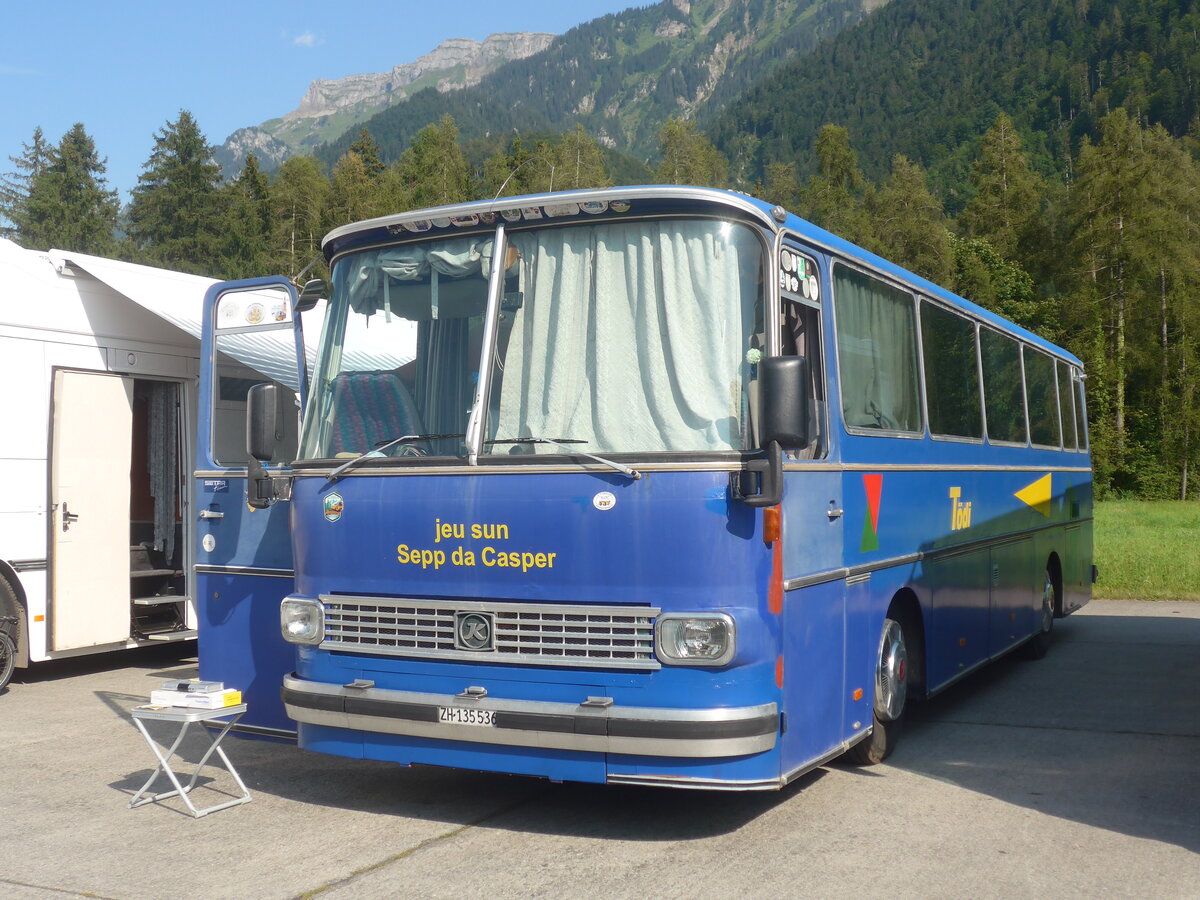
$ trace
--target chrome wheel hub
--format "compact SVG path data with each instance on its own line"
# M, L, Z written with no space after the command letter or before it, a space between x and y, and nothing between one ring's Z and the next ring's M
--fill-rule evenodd
M907 653L903 630L898 622L887 619L882 637L879 661L876 676L874 710L880 721L894 721L900 717L904 709L907 691Z
M1048 633L1052 630L1054 615L1054 587L1049 572L1046 572L1043 591L1041 627L1042 633Z

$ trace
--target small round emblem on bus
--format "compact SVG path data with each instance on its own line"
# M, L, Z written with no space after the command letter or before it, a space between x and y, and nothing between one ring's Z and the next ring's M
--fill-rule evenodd
M611 509L615 506L616 500L615 495L607 491L596 493L593 499L593 504L595 508L602 511L606 511Z

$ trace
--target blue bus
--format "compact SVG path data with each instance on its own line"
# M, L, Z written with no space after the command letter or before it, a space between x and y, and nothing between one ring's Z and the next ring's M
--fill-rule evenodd
M335 229L322 243L332 277L298 294L283 278L217 284L206 299L198 466L201 676L244 689L251 728L326 754L594 782L744 790L776 789L834 758L876 764L893 750L908 706L1016 648L1036 658L1047 651L1055 621L1088 602L1092 583L1092 482L1080 361L1063 349L782 209L736 193L659 185L507 198L393 215ZM305 358L302 319L320 314L315 354Z

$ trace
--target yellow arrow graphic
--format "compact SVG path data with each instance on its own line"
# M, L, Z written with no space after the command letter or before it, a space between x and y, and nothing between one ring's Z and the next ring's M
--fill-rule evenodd
M1013 495L1049 519L1051 512L1052 482L1051 473L1046 475L1017 492Z

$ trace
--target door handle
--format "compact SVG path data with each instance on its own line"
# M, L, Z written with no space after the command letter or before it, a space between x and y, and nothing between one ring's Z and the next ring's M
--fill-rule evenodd
M66 502L62 502L62 529L64 532L68 530L70 525L77 522L79 515L70 513Z
M208 509L204 509L199 512L199 517L203 519L221 519L224 517L224 513L220 511Z

